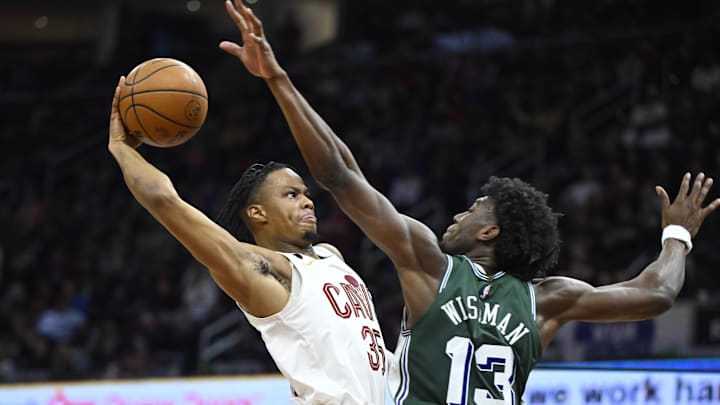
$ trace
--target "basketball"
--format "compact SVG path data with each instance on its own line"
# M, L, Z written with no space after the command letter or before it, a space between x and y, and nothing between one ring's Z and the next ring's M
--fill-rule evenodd
M187 64L171 58L156 58L144 62L135 67L126 77L125 83L121 90L119 101L119 109L122 120L128 130L146 144L157 147L170 147L182 144L194 136L204 123L207 114L208 100L206 88L200 76Z

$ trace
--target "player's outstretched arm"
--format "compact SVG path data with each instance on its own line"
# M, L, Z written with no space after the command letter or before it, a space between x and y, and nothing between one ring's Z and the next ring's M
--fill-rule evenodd
M268 42L265 38L260 20L239 0L233 3L227 0L225 4L228 13L242 33L243 45L223 40L219 47L240 59L251 74L265 79L280 106L304 158L317 182L331 192L342 209L363 231L367 236L391 258L401 273L423 273L420 283L438 278L447 261L437 245L437 238L429 228L419 222L399 214L390 201L367 182L347 146L336 136L328 125L312 108L291 82L286 73L279 65ZM403 284L416 282L408 279L401 274Z
M135 149L141 143L126 131L121 121L118 106L119 90L125 78L121 78L114 96L110 120L110 132L108 148L120 167L126 184L137 201L187 248L198 261L205 265L221 288L254 316L269 316L283 308L289 296L288 289L283 286L279 280L290 278L281 276L290 274L290 263L279 254L253 245L241 243L202 213L181 199L167 176L144 159Z
M552 334L565 322L573 320L605 322L639 320L654 317L668 310L674 302L684 282L685 258L691 247L691 238L695 236L708 215L720 206L720 199L715 200L705 207L702 205L713 183L712 178L705 178L703 172L697 175L691 188L691 176L689 172L683 177L678 194L672 204L665 190L658 185L655 189L661 201L662 207L663 242L661 251L657 259L651 263L636 277L627 281L605 286L593 287L582 281L564 277L550 277L536 287L539 318L546 324L541 325L541 332Z

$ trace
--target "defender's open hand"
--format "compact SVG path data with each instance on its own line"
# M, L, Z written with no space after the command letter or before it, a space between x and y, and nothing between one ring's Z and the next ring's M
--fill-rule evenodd
M254 14L251 9L245 6L241 0L235 0L235 4L230 0L226 0L225 5L227 13L232 19L242 34L242 46L230 41L224 41L219 44L220 48L241 60L250 73L258 77L265 79L270 79L285 73L279 65L270 46L263 33L262 23Z
M691 177L691 173L686 173L683 178L677 195L675 199L671 204L667 193L664 188L660 186L656 186L656 192L661 199L662 207L662 224L663 228L672 224L682 226L688 230L693 238L697 234L702 224L708 215L720 206L720 198L713 201L703 209L702 205L713 183L713 178L706 178L704 173L700 172L696 177L691 188L690 185Z

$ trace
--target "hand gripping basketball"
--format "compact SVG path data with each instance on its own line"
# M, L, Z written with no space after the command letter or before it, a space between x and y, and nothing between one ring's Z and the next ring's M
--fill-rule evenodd
M184 143L194 136L204 123L207 114L208 98L205 86L199 75L185 63L171 58L156 58L141 63L128 74L124 84L120 89L119 110L122 121L130 132L146 144L158 147L171 147Z

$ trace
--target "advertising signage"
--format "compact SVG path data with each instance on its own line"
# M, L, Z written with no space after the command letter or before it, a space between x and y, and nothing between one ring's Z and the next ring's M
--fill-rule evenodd
M668 363L669 368L661 370L631 370L606 364L604 368L590 369L577 366L562 368L539 368L531 373L523 399L525 405L584 405L588 404L605 405L645 404L664 405L720 405L720 370L710 368L714 363L691 363L701 368L693 371L674 369L672 364ZM16 385L0 385L0 405L290 405L290 385L279 376L193 379L165 379L109 382L59 383ZM386 405L393 404L389 396Z
M584 370L580 369L557 370L542 369L532 372L524 396L525 404L542 404L546 405L565 404L571 405L600 404L614 405L635 404L676 405L720 404L720 372L714 371L693 372L679 371Z

